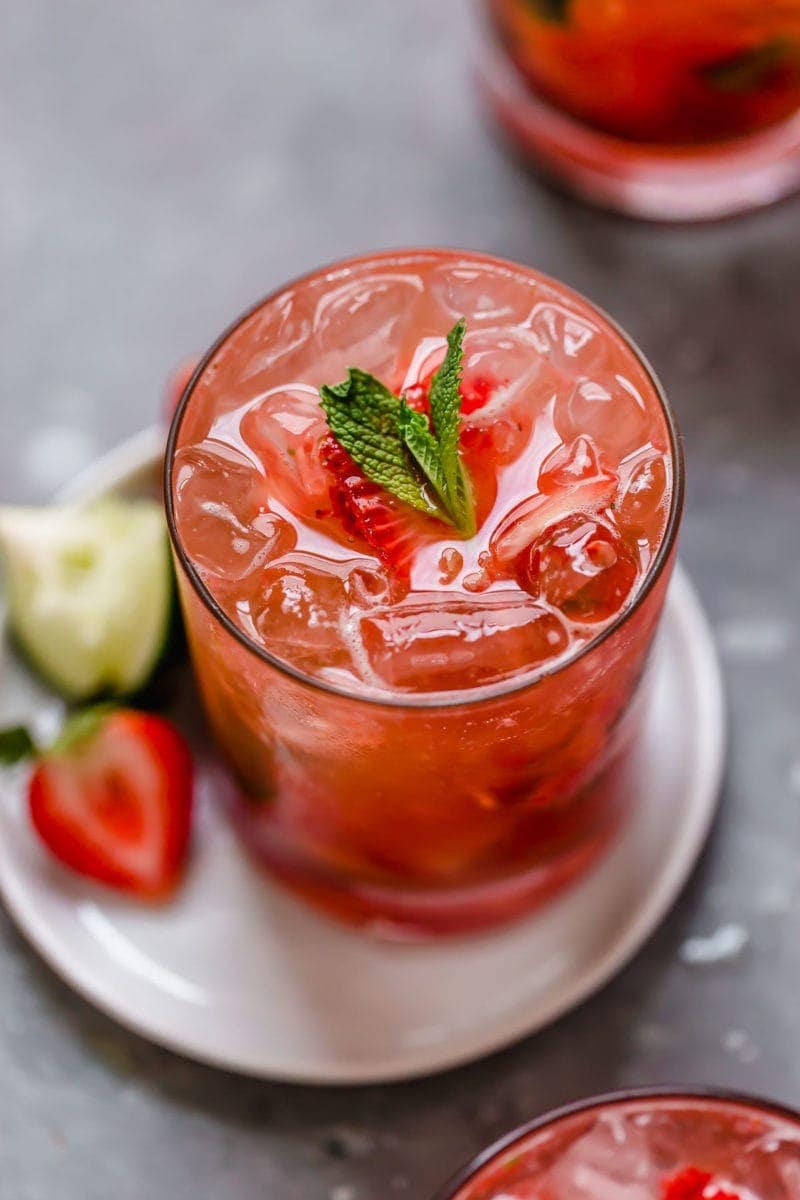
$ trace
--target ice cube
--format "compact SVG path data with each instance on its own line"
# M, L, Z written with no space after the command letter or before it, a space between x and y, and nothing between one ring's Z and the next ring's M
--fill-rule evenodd
M618 485L617 475L604 465L588 439L578 439L568 448L560 447L546 458L538 482L540 492L521 502L502 519L491 538L492 554L501 565L508 567L537 540L546 528L572 515L597 516L613 503Z
M623 462L621 469L623 483L617 509L618 520L623 528L635 532L645 529L666 501L670 474L666 456L649 445Z
M496 466L518 460L532 437L535 424L554 395L557 383L536 352L528 332L513 330L482 330L467 337L462 387L462 421L461 444L471 468L481 475L481 464L488 461Z
M619 478L605 460L594 441L588 436L580 436L569 444L557 447L543 462L538 477L538 488L541 493L555 495L569 491L577 485L595 484L600 495L612 498Z
M481 685L508 677L564 653L569 640L562 622L553 614L515 592L505 591L466 597L421 592L405 603L370 613L361 619L361 637L373 671L389 688L401 690L444 690Z
M576 1138L568 1148L560 1155L541 1181L545 1195L552 1196L552 1200L652 1200L659 1195L660 1173L652 1157L646 1132L629 1118L612 1112L600 1115L583 1135Z
M345 582L337 571L328 572L311 564L311 557L298 554L266 568L259 583L258 592L250 598L250 614L254 627L267 650L303 671L314 674L326 668L351 669L352 662L343 627L348 615L349 605Z
M350 279L325 294L318 304L314 315L313 330L325 371L343 376L348 366L357 366L388 382L396 372L399 351L422 292L422 282L416 274L400 272ZM339 380L335 377L314 381L334 383Z
M428 282L428 295L438 303L446 320L452 322L463 316L467 317L471 328L487 322L511 325L523 322L530 311L534 289L531 281L519 278L510 271L502 269L487 271L486 267L462 262L456 262L439 267L431 273Z
M328 431L317 391L307 384L272 389L249 407L240 424L241 437L257 456L263 466L268 492L288 508L301 513L327 506L329 502L330 475L321 461L320 448L322 440Z
M566 442L582 435L590 437L615 463L647 442L649 423L644 401L634 384L622 374L605 374L579 380L570 391L560 394L554 410L555 427Z
M534 340L529 331L503 327L494 327L475 330L469 327L465 337L461 392L463 417L468 425L489 425L500 416L508 415L514 404L528 416L528 424L532 423L536 408L543 406L550 394L542 378L547 369L536 352ZM409 366L398 388L414 397L414 389L420 385L427 391L432 376L444 360L447 344L445 337L425 337L416 346Z
M575 514L546 529L520 560L517 570L519 582L532 596L558 609L569 619L578 623L595 623L608 620L623 607L638 578L639 568L636 559L616 529L591 517Z
M324 560L317 554L295 551L272 563L261 575L253 578L247 597L243 623L269 651L310 674L327 675L343 671L372 681L360 642L359 619L361 614L391 601L394 591L389 574L371 560L360 558L338 561Z
M517 410L527 409L532 423L536 410L544 407L550 395L544 378L547 368L537 353L534 339L527 330L500 328L489 328L467 333L464 341L463 390L468 393L476 382L480 390L485 380L491 381L492 389L487 389L486 402L480 406L469 405L468 423L472 425L485 425L514 408L514 415L519 416Z
M608 335L603 333L598 325L575 312L567 305L553 301L544 300L537 303L531 312L526 324L532 335L538 353L546 358L559 370L573 377L577 374L590 375L606 364Z
M175 490L181 540L188 555L204 576L239 581L293 547L295 539L294 531L287 522L267 510L264 480L254 465L234 448L207 440L199 445L178 450L175 457Z
M290 289L264 305L250 320L247 326L247 345L258 348L245 357L235 356L221 357L224 373L218 375L214 388L224 390L228 381L225 373L232 372L230 382L239 386L247 380L256 383L261 373L270 372L271 383L275 383L275 371L280 370L288 383L307 355L307 346L312 328L313 309L308 297Z
M726 1174L732 1186L740 1189L744 1200L755 1197L759 1200L796 1200L800 1195L800 1139L788 1132L783 1134L776 1130L752 1138Z

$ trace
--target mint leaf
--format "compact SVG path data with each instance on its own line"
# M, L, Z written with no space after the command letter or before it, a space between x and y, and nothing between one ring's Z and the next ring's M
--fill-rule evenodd
M361 370L350 368L347 380L332 386L324 385L320 390L321 403L333 434L368 478L417 510L436 516L443 515L428 495L423 477L410 456L399 430L399 416L403 402L373 376Z
M460 388L463 357L463 342L467 323L463 317L448 334L448 349L444 361L432 380L429 396L433 429L438 445L446 492L446 505L456 525L468 536L474 534L476 526L474 507L470 485L459 452L460 407L461 403Z
M398 429L405 445L426 478L430 483L445 509L449 508L447 482L442 465L440 447L431 430L428 420L425 414L412 409L403 398L398 414Z
M459 453L460 387L466 321L462 318L448 334L446 358L432 379L429 396L431 423L372 375L351 367L346 380L339 384L320 387L320 399L332 433L362 471L372 481L415 509L455 525L466 537L475 533L476 523L471 487Z
M0 765L12 765L35 755L36 749L30 734L26 727L20 725L0 730Z
M569 17L569 11L571 0L528 0L528 4L542 20L558 24L567 24Z
M708 84L718 91L737 94L754 90L768 83L774 72L781 67L794 64L800 72L800 44L786 38L774 38L762 44L719 59L700 68L700 72Z

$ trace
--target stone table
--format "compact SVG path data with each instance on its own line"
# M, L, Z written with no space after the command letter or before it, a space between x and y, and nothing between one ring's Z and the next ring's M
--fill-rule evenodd
M711 228L657 228L617 220L547 192L493 139L476 110L466 67L468 6L460 0L293 0L136 0L127 5L5 0L0 44L2 212L0 223L1 381L0 500L42 499L92 457L156 418L164 375L177 360L203 346L249 301L306 268L364 248L413 243L465 245L528 262L569 282L611 311L643 347L667 386L685 430L690 481L682 551L715 625L727 678L732 730L727 786L716 832L679 905L635 961L599 995L545 1032L486 1060L436 1078L386 1087L317 1090L245 1080L184 1061L128 1034L77 998L27 949L8 921L0 917L0 1200L141 1200L380 1200L424 1197L466 1157L510 1126L560 1102L611 1087L646 1082L714 1083L760 1091L800 1105L800 635L800 336L800 202ZM681 951L689 937L706 937L728 924L747 931L747 946L731 960L692 966Z

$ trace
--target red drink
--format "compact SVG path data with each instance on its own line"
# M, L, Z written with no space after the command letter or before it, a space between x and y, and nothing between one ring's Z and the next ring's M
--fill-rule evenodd
M440 1194L437 1200L796 1200L800 1193L800 1115L754 1100L698 1095L632 1094L585 1102L544 1117L493 1147Z
M555 174L595 198L644 215L667 217L714 216L775 198L800 181L800 0L647 0L486 0L485 7L493 38L486 45L485 81L501 118ZM505 83L496 50L500 45L507 60Z
M308 898L343 916L417 934L474 928L519 913L579 874L608 842L634 795L635 744L645 692L641 675L663 600L680 506L680 467L671 419L650 372L617 329L580 297L531 271L491 259L445 251L419 251L355 260L301 280L254 309L210 352L175 418L167 467L169 509L191 650L210 723L247 799L235 812L249 842L267 865ZM330 435L317 391L358 365L425 411L432 377L444 357L446 332L461 315L467 317L459 447L473 486L478 532L468 538L365 481Z

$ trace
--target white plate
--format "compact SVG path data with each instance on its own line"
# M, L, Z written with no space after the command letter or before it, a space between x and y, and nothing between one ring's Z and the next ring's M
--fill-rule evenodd
M380 943L321 918L269 883L249 864L212 800L210 779L201 775L195 856L185 885L171 907L151 910L131 904L65 873L40 849L23 814L22 777L4 772L0 788L0 890L18 927L58 974L93 1004L149 1039L204 1062L263 1077L315 1083L364 1083L423 1075L474 1059L539 1029L598 989L633 956L669 910L696 861L715 810L723 760L724 714L720 675L708 626L687 578L678 570L669 594L656 660L657 681L646 736L652 776L640 809L611 854L580 885L533 917L495 934L421 946ZM72 496L89 496L110 488L136 490L153 482L162 438L155 429L134 438L91 469L69 490ZM60 706L8 655L0 683L0 721L31 718L42 734L57 724Z

